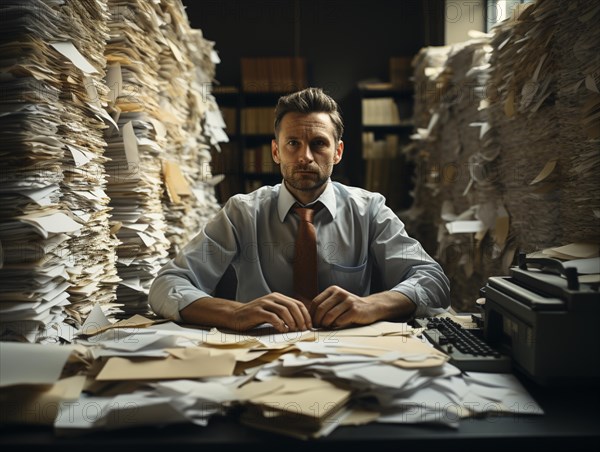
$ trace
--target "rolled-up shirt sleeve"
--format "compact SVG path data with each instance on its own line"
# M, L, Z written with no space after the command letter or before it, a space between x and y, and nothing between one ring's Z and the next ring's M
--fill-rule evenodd
M152 309L161 316L177 321L181 321L180 311L198 299L211 296L224 273L236 255L238 250L236 230L230 218L233 208L229 201L224 208L219 211L212 220L207 223L200 233L179 252L176 257L161 268L151 287L149 295L149 302Z
M385 205L385 199L381 196L371 205L370 252L374 258L377 269L380 273L385 289L404 293L416 306L414 317L432 316L446 311L450 304L450 290L449 281L440 265L432 258L426 252L418 241L407 235L404 225L394 212Z

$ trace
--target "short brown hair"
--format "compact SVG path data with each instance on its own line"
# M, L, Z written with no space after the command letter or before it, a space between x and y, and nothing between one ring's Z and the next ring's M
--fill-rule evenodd
M282 119L288 113L293 112L305 114L314 113L328 113L334 125L336 134L336 142L342 138L344 127L343 122L338 105L335 100L323 92L321 88L311 87L279 98L275 111L274 129L276 139L278 136L279 130Z

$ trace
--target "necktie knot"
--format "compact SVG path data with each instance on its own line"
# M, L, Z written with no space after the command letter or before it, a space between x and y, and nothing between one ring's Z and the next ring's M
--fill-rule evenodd
M294 209L301 221L304 221L309 223L313 223L313 220L315 211L313 207L305 207L295 206Z

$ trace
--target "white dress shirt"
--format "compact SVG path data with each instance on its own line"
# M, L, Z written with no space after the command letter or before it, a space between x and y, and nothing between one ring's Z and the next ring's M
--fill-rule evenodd
M211 296L230 263L235 270L238 280L236 300L246 302L273 292L279 292L293 297L293 261L298 218L290 209L297 201L283 184L263 187L251 193L233 196L199 234L179 252L177 256L161 269L150 290L149 301L154 311L167 318L181 320L179 312L197 299ZM403 223L385 204L385 198L380 194L330 181L318 200L325 206L315 214L314 222L317 233L319 292L334 284L360 296L370 295L372 273L377 271L384 290L393 290L403 293L417 305L415 316L430 316L444 311L449 305L449 282L442 269L424 250L418 241L408 236Z

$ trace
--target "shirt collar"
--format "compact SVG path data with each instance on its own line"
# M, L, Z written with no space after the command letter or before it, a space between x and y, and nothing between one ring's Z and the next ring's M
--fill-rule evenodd
M283 181L281 182L277 204L278 214L281 222L283 222L288 212L289 212L293 205L298 203L294 196L290 193ZM333 218L335 218L336 208L336 202L335 193L331 179L329 179L326 188L315 202L320 201L330 213Z

